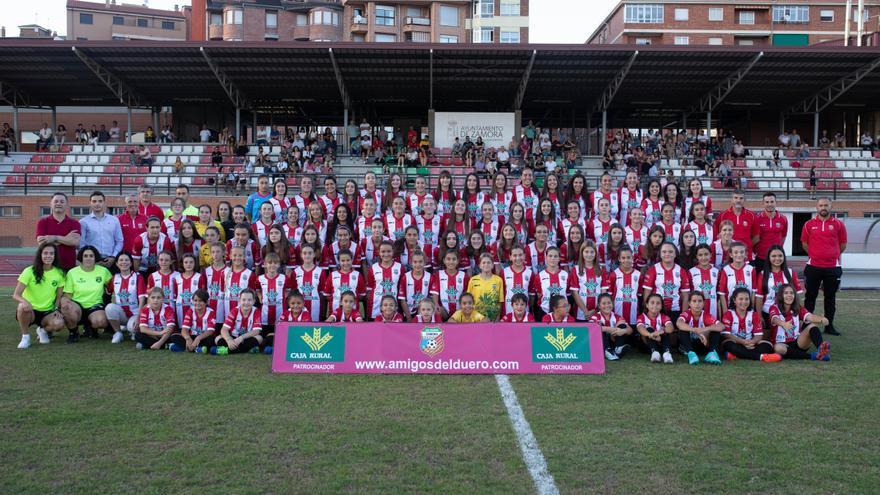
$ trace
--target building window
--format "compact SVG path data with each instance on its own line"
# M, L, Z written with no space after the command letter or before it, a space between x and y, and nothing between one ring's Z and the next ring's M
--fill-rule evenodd
M375 41L378 42L397 42L396 35L390 34L386 34L379 33L375 34Z
M174 30L175 28L175 23L172 21L162 21L161 28L167 30Z
M474 31L474 43L490 43L494 42L494 28L490 27L483 27Z
M418 7L407 7L406 10L406 16L409 17L426 17L422 8Z
M723 43L723 39L719 37L710 37L708 40L708 44L717 46L718 45L722 45Z
M70 206L70 216L74 218L81 218L86 216L90 214L90 208L87 206ZM46 216L51 214L51 207L40 207L40 216Z
M86 24L90 25L93 24L93 15L88 13L80 13L79 18L80 25L81 24Z
M502 30L500 34L500 43L520 43L520 34L519 30L514 31L510 31Z
M652 44L651 39L647 38L636 38L635 43L637 45L650 45Z
M458 36L450 35L440 35L439 38L439 42L442 43L458 43Z
M755 11L739 11L739 24L744 25L755 25Z
M494 0L477 0L474 4L474 17L494 17Z
M834 11L832 10L821 10L820 13L820 21L823 22L833 22L834 20Z
M674 44L677 45L689 45L689 37L687 36L675 36L674 39Z
M395 26L395 6L388 6L376 5L376 25Z
M338 25L338 13L327 11L317 11L312 13L312 25ZM277 18L276 20L276 26L277 24Z
M365 42L366 40L365 35L363 34L352 34L351 41L356 42Z
M210 17L210 25L215 26L223 25L222 24L223 19L222 14L218 13L212 13Z
M500 9L500 16L520 16L520 0L501 0Z
M441 6L439 14L440 14L440 25L450 27L458 27L460 23L459 16L459 11L458 7L450 6Z
M723 15L724 11L723 8L708 8L708 21L723 21L724 16Z
M642 24L651 23L663 23L664 18L663 11L663 5L659 4L628 4L625 6L624 23L638 23Z
M137 26L140 27L144 28L148 27L149 24L147 19L146 19L141 18L137 19Z
M277 11L266 11L266 28L271 29L277 29L277 24L278 16Z
M0 209L0 218L21 218L22 214L22 206L2 206Z
M243 14L242 10L236 9L231 9L226 11L226 24L233 24L238 25L242 24Z
M415 42L429 42L431 41L429 32L413 32L408 34L408 41Z
M809 7L805 5L776 5L772 7L772 23L809 23Z
M844 212L838 211L836 212L832 212L831 215L832 217L843 220L844 219L848 218L848 212Z
M753 46L754 44L754 40L750 39L739 39L738 41L737 39L737 44L741 46Z
M307 26L308 24L308 16L304 14L297 14L296 19L296 25L299 26Z
M686 8L675 8L674 11L674 21L689 21L689 10Z
M113 25L124 25L124 18L121 16L113 16Z

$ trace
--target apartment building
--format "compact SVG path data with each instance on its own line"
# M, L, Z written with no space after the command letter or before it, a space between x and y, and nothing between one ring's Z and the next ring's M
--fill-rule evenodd
M774 46L802 46L827 43L842 44L845 36L846 18L846 2L822 0L765 1L747 0L732 2L722 0L676 1L654 0L624 0L617 5L586 41L591 44L735 45ZM864 44L877 44L880 18L880 0L864 1ZM850 43L856 45L858 2L853 2L850 24Z
M192 0L193 39L236 41L329 41L467 43L471 42L508 43L528 43L528 0L287 0Z
M179 9L171 10L160 10L137 5L117 4L115 0L107 0L103 3L67 0L67 40L144 40L179 41L188 39L188 22L184 12Z

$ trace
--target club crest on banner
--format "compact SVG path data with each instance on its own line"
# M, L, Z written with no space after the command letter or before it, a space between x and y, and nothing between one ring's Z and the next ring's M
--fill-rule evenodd
M421 332L420 348L422 352L431 357L436 356L444 350L444 341L442 329L438 327L425 327Z

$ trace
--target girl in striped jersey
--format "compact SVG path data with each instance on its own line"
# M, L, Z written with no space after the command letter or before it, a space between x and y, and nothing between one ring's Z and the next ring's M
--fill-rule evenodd
M588 230L585 222L582 217L582 210L580 205L575 199L566 203L566 217L560 221L560 231L562 235L562 239L567 240L569 237L570 230L575 227L580 227L584 234Z
M440 172L438 180L438 185L433 195L437 205L437 215L443 217L450 213L453 205L458 196L453 187L453 182L452 177L449 171L445 170Z
M453 204L452 211L447 216L444 233L455 232L458 237L460 245L465 245L476 223L470 216L467 210L467 205L464 199L457 199Z
M214 311L207 304L209 295L205 289L197 289L192 296L192 307L188 309L181 323L181 332L171 335L169 349L178 353L183 351L205 353L215 346L216 319Z
M567 299L567 293L570 289L568 279L570 273L560 268L560 249L553 247L548 249L546 256L546 265L545 269L536 274L533 278L533 286L532 291L536 296L539 309L539 314L544 315L549 314L553 309L550 300L553 296L560 295Z
M627 172L624 181L624 185L618 190L619 206L619 216L620 222L629 225L630 211L640 207L644 195L641 189L639 189L639 179L638 174L634 169Z
M627 218L627 224L624 229L627 244L631 247L634 253L638 253L642 245L646 242L648 235L648 228L645 224L645 216L643 211L638 207L630 208Z
M373 200L375 207L383 203L383 191L377 189L377 178L375 172L369 171L365 173L363 182L364 186L360 191L361 203L361 211L364 211L364 200L369 197Z
M483 235L480 231L475 230L470 233L464 252L467 258L468 273L473 276L479 274L478 263L483 254L489 254L491 258L490 250L486 243Z
M275 223L284 223L288 221L289 209L292 203L292 199L287 197L288 191L288 187L285 181L281 179L275 181L273 188L273 195L268 202L273 206L273 218ZM294 223L298 223L298 217L299 212L298 211L294 213L298 216L294 219Z
M298 207L300 214L299 224L303 225L306 223L309 213L309 206L313 203L318 203L323 215L323 209L314 191L314 186L313 179L307 175L300 178L299 189L300 187L300 193L291 198L291 203Z
M736 241L731 244L731 262L719 270L718 284L719 306L719 311L722 315L727 309L727 304L734 289L742 287L747 288L751 293L754 307L762 307L763 301L763 296L760 290L759 272L754 267L746 262L746 246L742 243Z
M362 258L361 262L364 273L369 267L378 260L378 248L382 243L386 241L390 242L390 239L384 235L384 222L379 218L373 218L370 230L370 236L361 239L359 243L358 248Z
M163 291L163 303L173 308L175 300L175 281L180 275L178 272L173 270L173 254L168 251L164 251L158 254L158 262L159 270L148 275L146 281L147 290L157 287Z
M285 303L285 309L283 312L279 321L284 322L310 322L312 321L310 313L304 310L304 296L297 290L295 290L287 296Z
M696 265L696 249L697 245L696 240L696 236L693 231L687 230L683 230L680 235L678 242L679 253L677 257L677 263L682 266L685 270L689 270Z
M273 225L269 230L266 245L261 248L261 259L265 264L265 258L270 254L274 254L278 257L280 264L279 272L289 274L295 264L295 251L287 239L281 226L277 225Z
M146 305L142 307L139 316L139 329L135 336L138 349L146 349L157 350L162 349L175 330L176 324L173 308L163 302L164 294L160 287L153 287L148 292Z
M350 291L346 291L341 294L340 299L340 306L333 311L330 314L325 321L328 323L337 323L362 322L364 321L360 313L357 308L357 301L354 293Z
M424 252L419 241L419 233L418 229L415 225L411 225L406 228L403 237L394 242L395 260L401 263L405 271L410 270L412 266L411 258L415 252Z
M675 209L673 204L666 202L661 209L661 221L654 224L662 227L664 232L666 242L677 244L682 230L682 226L675 215Z
M295 289L294 278L280 273L281 259L274 253L269 253L264 261L265 272L257 278L257 286L256 293L260 306L260 316L262 328L261 335L263 339L263 351L270 354L274 341L275 326L280 319L284 308L284 303L288 294Z
M357 217L355 224L356 232L356 237L360 240L367 239L372 236L372 227L377 219L384 224L381 216L376 214L376 203L372 198L364 199L361 215Z
M707 217L711 216L713 213L711 198L703 192L702 181L698 178L694 178L689 181L687 194L684 200L684 212L692 212L692 205L698 202L703 204L705 208L705 213Z
M301 243L302 228L299 224L299 209L294 205L287 208L287 221L282 226L284 234L292 248L296 248Z
M131 255L126 252L122 252L116 257L115 264L118 271L107 284L106 290L111 296L111 302L106 308L107 319L114 331L113 342L117 343L122 341L123 337L122 331L124 327L134 338L138 325L138 316L147 299L146 288L143 278L136 272L132 272L133 262Z
M161 231L161 220L152 216L147 222L147 231L141 234L135 239L132 256L135 264L135 270L139 271L145 274L154 271L158 268L158 254L163 251L174 252L173 242Z
M342 196L341 200L348 206L353 218L357 218L360 214L360 197L357 182L352 179L350 179L345 182L341 196Z
M607 282L604 278L604 273L598 261L596 246L591 241L587 241L581 248L577 264L571 268L568 278L568 289L572 294L577 310L575 320L580 321L590 321L590 317L596 312L598 296L607 290Z
M769 310L771 327L769 339L774 345L775 352L782 355L784 359L809 359L823 361L830 361L830 344L823 341L821 333L816 324L829 325L827 318L813 314L801 305L798 295L793 286L784 284L777 289L775 304ZM814 352L809 352L811 344L818 349Z
M206 289L206 281L202 274L198 271L198 263L196 255L191 253L187 253L182 256L181 265L183 270L178 277L173 280L174 288L176 317L178 322L182 322L185 314L192 307L192 295L197 289Z
M387 178L385 182L385 188L383 201L378 203L383 211L387 212L393 209L393 201L397 198L401 198L403 201L404 212L406 212L407 195L405 189L405 184L400 174L396 173L392 173Z
M423 212L423 202L428 198L433 198L432 194L427 189L427 181L425 177L417 176L414 181L415 192L409 195L408 195L406 203L407 210L414 216L419 217Z
M688 297L688 309L681 313L676 322L677 331L679 345L687 356L689 364L694 365L699 364L699 357L695 349L705 353L704 362L715 365L722 364L718 355L718 347L723 325L704 309L705 298L701 292L691 292Z
M706 244L702 244L696 247L696 258L697 264L688 271L692 291L702 293L705 299L706 310L717 320L724 313L719 311L717 287L719 270L711 264L712 256L711 249Z
M263 202L259 209L260 218L256 219L251 225L252 232L252 236L257 242L260 248L264 247L267 243L269 230L274 224L274 211L270 202Z
M535 228L534 241L525 247L525 251L526 263L531 267L533 272L537 272L543 270L545 266L545 258L546 250L551 246L557 245L549 242L549 230L547 226L543 224L538 224Z
M555 206L555 202L546 197L541 199L534 226L536 241L537 239L537 231L541 225L547 230L547 237L546 241L555 246L558 245L558 241L565 238L561 233L561 226L557 214L558 210Z
M575 225L568 231L566 243L560 247L560 253L561 259L560 263L568 267L572 266L576 264L582 246L587 240L584 231L580 225Z
M612 188L612 177L606 172L600 177L599 184L599 189L595 190L591 193L591 206L594 211L598 211L601 200L604 199L609 202L609 207L608 211L610 216L616 221L618 220L619 206L619 200L617 191Z
M714 241L714 231L711 223L709 223L707 217L706 206L700 201L695 201L690 206L688 218L688 222L685 226L686 229L694 232L697 239L697 244L704 244L711 245Z
M512 296L508 306L512 309L499 321L506 323L534 323L535 321L534 315L528 311L529 304L529 300L525 293L517 293Z
M427 197L422 204L422 213L416 217L416 225L418 229L419 237L419 242L426 257L426 267L431 270L439 260L433 256L440 241L440 234L443 228L443 219L436 212L436 203L433 197Z
M727 354L727 360L733 360L739 358L757 360L765 362L777 362L781 360L781 356L775 353L772 344L764 338L761 315L752 309L751 296L748 290L744 288L739 288L734 290L731 300L731 308L723 314L722 321L724 328L722 332L722 348Z
M320 234L317 228L312 225L307 225L303 230L301 242L297 249L295 249L296 260L296 264L302 264L302 259L301 252L303 247L307 245L312 247L316 257L315 262L320 264L322 253L322 244L319 237Z
M597 245L597 256L600 266L607 272L612 271L618 267L617 254L621 246L625 245L625 233L624 229L620 224L615 222L611 226L608 232L608 238L605 243Z
M660 363L662 354L662 362L673 365L673 360L670 350L670 336L674 330L670 318L662 312L664 305L663 299L659 294L653 293L646 296L645 305L645 311L639 315L636 325L636 329L641 336L643 342L651 352L650 362L655 363Z
M648 184L639 208L643 211L646 218L646 225L650 227L661 220L661 209L664 203L660 182L656 179L652 179Z
M203 242L199 235L194 222L188 219L184 219L181 223L178 239L175 244L176 259L178 263L177 269L182 270L180 263L184 254L189 253L198 256Z
M515 245L510 252L510 265L502 269L501 276L504 282L505 294L505 303L501 313L506 314L513 311L512 305L513 297L519 293L534 301L533 282L533 270L525 264L525 255L522 247Z
M418 303L418 312L414 317L412 321L418 323L441 323L442 321L438 313L432 300L428 299L424 299Z
M245 266L245 262L244 249L240 247L233 247L230 253L231 265L224 270L223 281L223 286L224 292L223 299L224 307L223 314L227 316L232 315L237 309L239 302L239 296L242 291L256 289L256 274Z
M250 237L251 231L247 223L240 223L235 226L234 230L233 239L228 240L226 244L226 249L227 255L231 256L232 250L237 247L242 249L244 260L244 266L251 270L255 270L261 261L260 256L260 246Z
M208 266L204 269L204 275L208 297L207 302L209 308L214 312L216 320L223 320L225 317L225 308L223 303L225 288L224 283L225 261L226 255L224 243L216 242L211 247L212 264Z
M246 353L258 350L262 340L261 333L262 329L260 315L254 307L256 296L253 290L244 288L239 295L239 303L234 311L230 312L227 316L220 331L220 337L216 338L216 346L210 349L210 354L219 355Z
M549 200L552 205L552 209L556 216L554 219L554 225L551 230L555 228L556 221L561 215L565 204L565 193L563 189L560 185L559 176L555 173L550 173L546 175L541 192L541 198Z
M520 178L520 184L514 187L512 201L521 204L524 209L524 217L526 222L532 222L535 220L538 208L539 192L534 183L534 172L531 167L527 167L522 170Z
M482 233L485 240L488 246L495 246L500 236L500 231L503 224L495 214L493 206L490 202L484 202L481 207L481 216L474 229Z
M322 251L321 262L321 266L329 269L336 268L339 262L338 258L341 251L349 251L353 258L354 265L360 265L362 256L358 246L353 240L353 233L349 227L345 225L340 225L336 231L336 240L324 246Z
M730 247L733 241L734 226L732 221L728 220L723 220L718 228L718 237L710 246L712 249L713 265L719 269L730 262Z
M488 194L480 191L479 179L477 175L473 173L469 173L465 179L465 188L460 198L465 204L465 209L472 221L476 221L480 216L481 207L483 203L489 201Z
M326 240L328 224L324 216L323 208L317 201L309 204L307 211L307 216L304 228L311 226L317 230L318 234L318 240Z
M508 225L512 226L515 232L517 243L522 246L526 246L530 240L533 234L533 226L531 218L526 220L524 206L520 203L514 202L510 208Z
M685 219L686 209L683 214L682 206L683 200L678 186L675 181L668 181L663 189L664 197L664 205L668 204L673 206L673 215L674 223L682 223Z
M629 347L626 342L633 331L632 327L626 322L622 316L615 314L613 310L614 306L612 296L607 293L603 293L597 297L597 308L599 309L590 316L589 321L599 325L602 333L603 347L606 359L610 361L617 360L625 354Z
M407 321L411 321L418 311L421 311L420 303L429 300L431 276L425 271L426 257L423 252L417 250L410 253L410 260L412 270L405 273L400 277L398 292L398 297L401 303L402 309ZM432 312L434 307L433 302L431 302Z
M785 284L791 285L800 296L804 291L796 273L787 266L787 260L783 247L778 245L774 245L768 250L767 259L767 267L760 277L760 290L764 296L764 301L762 309L763 313L769 313L769 310L775 300L778 288Z
M292 274L296 282L296 286L304 298L305 311L309 314L310 321L321 321L326 305L326 301L321 298L320 288L324 286L324 279L327 275L324 269L316 265L315 260L316 250L310 245L303 245L301 248L301 256L302 262L300 266L295 267Z
M608 239L607 235L614 220L610 213L610 202L605 198L600 198L597 203L596 214L587 223L587 236L593 240L597 245L606 243Z
M405 211L405 200L400 197L394 197L391 203L390 211L384 216L385 224L385 229L391 239L395 241L403 238L407 227L415 226L415 220L413 216Z
M508 190L508 185L507 176L503 173L499 172L494 176L488 199L493 208L493 219L497 220L500 224L506 223L510 206L513 201L513 193Z
M465 292L469 278L465 271L460 270L460 255L457 249L449 249L441 260L444 268L435 272L431 277L429 292L443 321L447 321L452 314L458 309L458 297Z
M569 180L565 196L566 205L569 205L573 201L578 203L579 207L579 219L583 222L589 215L589 210L591 203L587 189L585 178L579 171Z
M511 224L506 224L502 227L498 242L491 246L491 251L496 267L496 271L499 272L510 265L510 256L513 248L519 246L515 229Z
M380 317L373 321L385 323L398 322L403 322L404 320L402 315L398 310L398 301L393 296L387 295L382 298L380 306Z
M559 294L555 294L549 299L548 306L553 310L542 316L541 323L565 323L574 322L574 320L569 313L571 308L566 296Z
M686 295L690 290L690 279L687 272L679 265L675 263L677 249L673 243L664 242L660 249L660 262L650 266L645 273L642 285L645 302L651 294L657 294L662 297L665 314L673 320L677 320L682 308L682 301L686 300Z
M652 265L659 262L660 247L664 242L665 234L661 226L657 225L653 225L648 230L646 242L642 245L637 257L635 266L640 270L647 266Z
M632 250L627 246L623 246L618 253L619 267L608 276L608 290L612 297L614 306L614 313L622 316L629 325L635 325L639 314L639 308L641 281L641 273L634 269L634 258Z
M354 261L351 251L344 250L339 253L339 265L337 269L328 272L324 279L320 290L326 300L330 302L329 307L329 312L335 311L340 305L341 295L345 292L353 292L357 299L363 298L366 292L364 276L359 272L354 269Z
M378 315L382 297L386 295L397 295L400 281L403 271L402 265L393 259L393 246L391 242L385 241L379 247L379 261L370 266L366 274L367 308L367 315L369 319L375 319Z

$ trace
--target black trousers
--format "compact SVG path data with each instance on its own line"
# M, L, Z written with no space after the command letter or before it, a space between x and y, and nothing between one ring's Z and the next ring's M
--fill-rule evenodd
M668 352L670 348L669 339L669 334L663 333L660 338L660 341L658 342L650 338L642 338L645 342L650 351L664 352ZM648 331L652 332L653 330L649 328Z
M807 310L813 313L815 309L815 303L821 286L824 296L824 316L829 320L829 324L833 325L834 318L836 310L836 294L840 286L842 271L842 267L828 268L819 268L808 264L805 268L806 290L804 305Z
M255 337L248 337L242 341L240 345L234 350L229 347L229 354L247 353L251 351L254 347L259 347L260 343ZM228 347L226 340L222 337L218 337L216 340L216 347Z
M679 346L683 349L685 353L693 351L705 354L713 351L717 352L720 339L720 332L709 332L707 345L703 345L699 339L695 340L691 337L692 333L683 331L677 331Z
M144 333L140 332L135 332L135 342L142 344L144 349L148 349L154 344L158 342L161 338L152 335L148 335ZM173 337L173 336L166 340L165 345L168 345Z
M179 333L175 333L166 341L170 344L175 344L186 347L186 341L183 336ZM205 346L209 348L215 346L215 338L212 334L212 336L204 338L199 342L199 347Z
M752 349L748 349L744 345L736 343L731 340L727 340L722 344L722 348L726 351L741 359L745 359L760 360L760 356L763 354L772 354L774 351L772 344L768 342L761 342Z

